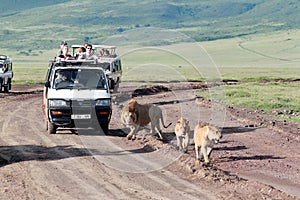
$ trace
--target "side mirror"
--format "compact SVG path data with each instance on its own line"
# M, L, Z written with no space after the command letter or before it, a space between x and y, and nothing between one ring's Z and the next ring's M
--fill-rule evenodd
M50 87L50 81L46 81L48 82L45 82L45 87Z

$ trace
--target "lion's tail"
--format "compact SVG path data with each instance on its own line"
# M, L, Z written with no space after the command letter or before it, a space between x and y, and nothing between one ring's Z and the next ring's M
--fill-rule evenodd
M168 128L172 123L173 122L170 123L166 126L164 123L163 115L162 114L161 121L161 122L164 128Z
M165 129L166 128L168 128L171 124L172 126L172 122L170 123L166 126L165 126L163 122L162 124Z

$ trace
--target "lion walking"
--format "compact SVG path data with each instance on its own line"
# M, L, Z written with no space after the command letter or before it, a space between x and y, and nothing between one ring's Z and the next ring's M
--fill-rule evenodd
M219 143L218 142L222 137L222 136L220 132L216 127L208 125L204 126L200 124L197 124L194 130L194 141L195 145L196 157L197 161L199 162L203 155L205 163L209 163L209 156L215 143ZM199 147L200 149L200 154L199 151Z
M182 117L180 117L177 122L175 126L174 133L175 131L177 141L177 145L180 151L187 152L187 149L189 144L189 140L190 130L189 121L186 119Z
M162 124L164 128L168 128L172 123L168 124L167 126L165 125L161 108L153 104L139 104L136 100L132 99L128 102L128 103L122 110L121 117L121 121L125 124L130 127L131 130L129 134L127 134L127 138L130 139L134 140L136 137L136 135L140 126L145 126L150 123L151 123L151 133L154 134L156 130L161 140L162 138L163 140L162 132L160 127L160 123Z

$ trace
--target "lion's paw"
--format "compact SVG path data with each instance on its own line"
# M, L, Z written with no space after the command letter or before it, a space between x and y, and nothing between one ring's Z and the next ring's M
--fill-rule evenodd
M131 140L133 136L132 134L129 134L126 136L128 140Z

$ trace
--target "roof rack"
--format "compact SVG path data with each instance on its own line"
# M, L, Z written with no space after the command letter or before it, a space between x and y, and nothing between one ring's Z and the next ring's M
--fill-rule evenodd
M117 57L116 50L117 46L105 45L92 45L92 48L95 54L98 58L102 57L113 58ZM84 47L83 45L73 45L71 46L73 50L73 56L75 55L75 51L77 48ZM100 54L100 50L102 53L104 54Z
M117 57L116 50L117 47L116 46L104 45L93 45L93 49L94 47L96 51L99 51L99 54L101 50L103 54L101 55L100 53L98 57Z
M62 67L77 65L77 66L80 65L96 65L98 63L97 60L62 60L64 61L60 60L62 61L50 61L53 63L57 66L64 66Z
M8 57L5 55L0 55L0 60L6 60Z

